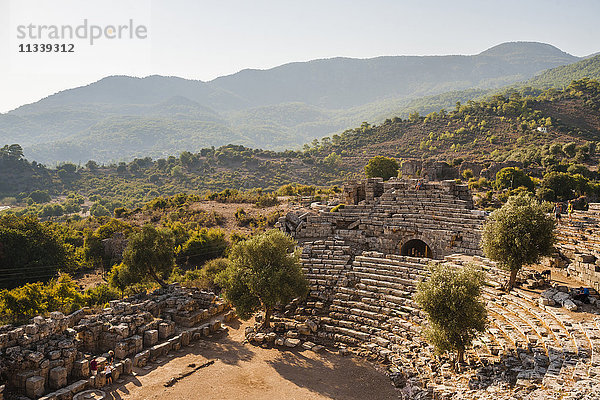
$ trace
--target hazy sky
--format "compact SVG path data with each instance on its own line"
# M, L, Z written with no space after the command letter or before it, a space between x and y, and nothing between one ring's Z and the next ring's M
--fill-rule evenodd
M405 0L271 0L101 0L0 0L0 112L5 112L26 103L33 102L61 90L90 83L109 75L119 74L141 76L156 74L206 80L233 73L245 68L269 68L288 62L340 56L364 58L386 55L476 54L494 45L509 41L538 41L552 44L571 54L583 56L600 51L600 0L455 0L449 1ZM103 27L126 23L130 20L148 27L147 39L100 40L92 46L85 40L38 40L17 38L17 25L81 25L84 19ZM75 54L25 54L17 52L19 44L48 43L75 43Z

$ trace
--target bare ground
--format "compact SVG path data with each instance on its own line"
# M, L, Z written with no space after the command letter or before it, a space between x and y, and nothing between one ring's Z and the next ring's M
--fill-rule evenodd
M245 324L234 321L228 327L228 331L197 343L193 346L177 352L171 357L150 365L144 369L133 369L138 374L104 389L110 392L107 399L229 399L233 400L266 399L342 399L353 400L376 399L396 399L398 396L389 379L372 364L363 360L327 352L317 354L311 351L281 350L274 348L264 348L243 344ZM163 385L170 379L193 369L190 364L200 365L212 360L216 361L212 365L202 368L167 388Z

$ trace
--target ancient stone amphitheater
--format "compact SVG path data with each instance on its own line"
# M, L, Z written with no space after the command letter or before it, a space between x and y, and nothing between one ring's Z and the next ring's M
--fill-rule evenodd
M279 221L280 228L296 238L303 248L302 265L311 286L309 297L286 306L274 323L275 331L265 334L250 328L247 336L251 342L301 348L319 351L325 346L341 353L352 352L386 363L401 398L470 399L600 399L600 320L597 307L587 306L578 312L571 312L540 297L539 291L517 289L508 294L499 290L506 277L506 273L480 255L480 236L485 214L474 209L471 195L466 187L451 181L427 183L417 190L414 181L372 179L345 185L344 207L335 212L305 212L291 213ZM109 350L113 350L116 360L114 377L126 374L220 329L222 320L228 320L235 315L212 293L173 287L113 303L99 312L83 309L66 316L56 312L47 317L35 317L30 324L17 328L0 328L0 375L5 386L0 386L0 400L5 387L12 395L46 399L100 398L101 392L90 392L105 386L104 371L92 376L89 361L97 357L101 370ZM432 347L422 339L421 328L426 320L412 300L416 285L427 277L430 262L449 262L459 268L467 263L477 264L486 272L488 281L484 293L490 319L489 327L468 353L468 365L459 373L453 372L449 358L435 355ZM575 220L560 225L557 257L546 261L583 284L600 290L600 206L591 204L589 212L577 212Z
M362 182L352 182L344 188L345 207L337 212L293 213L280 220L280 228L294 236L303 247L302 260L304 271L311 284L310 298L285 312L299 322L309 322L319 327L306 341L341 346L360 354L389 362L391 373L405 398L549 398L600 399L600 318L592 308L585 312L573 313L559 307L548 306L534 290L517 289L508 294L499 290L507 274L481 255L479 244L484 214L475 210L467 188L452 181L427 183L419 190L412 181L370 179ZM459 267L467 263L475 264L486 270L488 282L484 291L490 322L486 333L477 340L469 354L469 367L459 374L453 373L448 359L436 356L421 336L421 327L425 319L412 300L417 283L426 279L430 262L449 262ZM600 208L593 204L588 212L579 212L573 222L559 226L559 253L566 270L584 284L598 289L600 281Z

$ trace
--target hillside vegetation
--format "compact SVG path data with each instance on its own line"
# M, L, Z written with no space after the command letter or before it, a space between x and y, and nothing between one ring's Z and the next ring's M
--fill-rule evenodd
M414 112L406 119L395 117L375 126L364 122L360 127L306 144L302 150L277 152L234 145L203 149L197 153L183 152L178 156L154 160L148 157L136 159L128 163L101 165L92 160L81 166L65 163L54 169L24 159L21 150L5 148L0 159L0 195L8 205L27 202L40 214L37 190L53 197L62 196L63 207L72 206L81 195L93 204L100 202L110 212L119 207L134 207L161 195L174 195L182 192L202 194L230 189L245 191L255 189L273 191L285 184L299 184L325 186L340 185L349 178L362 175L364 166L371 157L378 156L396 157L399 161L414 160L444 161L456 165L457 160L474 161L487 164L508 161L520 161L526 166L544 169L556 165L585 164L594 171L596 142L600 139L600 85L597 81L584 79L574 82L563 90L550 89L545 91L529 89L494 96L484 101L456 104L453 110L442 110L421 116Z
M279 152L229 145L154 160L148 157L103 166L92 160L81 166L66 162L53 169L25 159L22 146L15 144L0 147L0 204L12 207L0 213L0 242L10 245L12 251L0 253L0 321L18 323L35 314L57 310L68 312L83 306L101 307L109 300L157 287L157 282L178 282L219 291L218 273L227 269L232 247L252 235L274 227L280 216L316 201L329 202L329 212L340 210L340 184L347 178L369 176L392 177L412 162L445 162L449 167L488 165L518 160L520 167L502 165L493 176L479 176L479 171L461 167L461 176L474 192L476 208L494 210L516 194L531 194L544 201L544 210L551 211L551 202L572 200L575 208L584 210L588 202L600 199L597 146L600 138L600 81L583 79L572 82L564 90L523 88L478 101L459 103L451 110L440 110L423 116L413 113L406 119L395 117L375 126L368 124L306 144L302 150ZM145 238L161 238L161 250L169 262L149 279L126 254L148 254ZM83 291L71 277L93 271L98 280Z

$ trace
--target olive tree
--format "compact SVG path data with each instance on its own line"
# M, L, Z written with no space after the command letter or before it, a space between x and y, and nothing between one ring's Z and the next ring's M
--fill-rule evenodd
M429 323L425 329L426 339L435 346L436 351L440 354L450 351L457 351L457 363L463 363L465 350L469 347L477 334L485 330L487 322L487 313L484 303L480 300L481 288L485 281L485 275L480 271L472 267L456 268L447 264L439 264L432 267L429 279L419 284L415 296L415 301L426 312Z
M132 275L137 277L142 281L150 277L162 286L167 285L162 278L168 276L173 269L175 260L174 253L174 239L172 233L167 230L159 230L150 225L145 225L139 233L132 234L123 255L123 263Z
M534 183L530 177L526 173L520 169L516 167L506 167L497 172L496 177L496 186L500 189L508 188L509 189L514 189L522 186L526 188L531 191L534 189Z
M308 283L301 270L298 251L295 251L296 242L279 230L271 230L236 244L232 249L229 256L230 263L224 271L218 275L217 282L224 290L225 297L234 305L239 316L243 319L248 319L257 311L261 309L265 312L263 326L268 329L273 308L277 305L288 303L295 298L305 296L308 291Z
M510 271L510 277L507 283L507 290L511 290L514 285L518 271L526 264L531 264L537 262L541 256L547 255L552 252L555 239L554 229L555 225L554 219L546 213L543 207L538 201L528 194L521 194L509 198L506 204L492 213L484 224L482 246L485 256L492 260L497 261L500 266Z
M387 180L398 175L399 166L398 163L395 159L382 156L377 156L369 160L369 161L365 167L365 173L368 178L379 177L384 178L382 179Z

